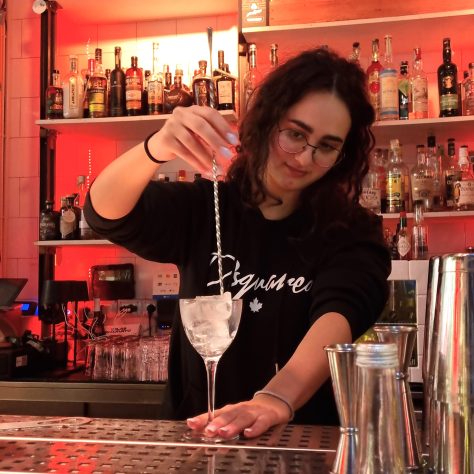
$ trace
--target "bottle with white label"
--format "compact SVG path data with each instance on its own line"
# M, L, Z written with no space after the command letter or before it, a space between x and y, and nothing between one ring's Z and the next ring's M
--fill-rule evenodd
M407 201L409 177L408 169L402 159L401 146L398 139L392 139L390 142L390 158L386 170L386 197L387 201L386 212L391 213L396 213L407 209L408 205L408 199Z
M398 86L398 73L393 64L392 49L392 39L391 35L385 35L385 50L384 67L380 73L380 120L395 120L399 119Z
M459 148L458 160L459 174L453 184L453 189L454 205L456 210L469 210L474 209L474 174L470 167L470 164L468 154L468 147L464 145Z
M410 260L411 254L411 246L410 237L407 230L407 219L405 211L400 211L400 218L399 229L396 238L396 247L399 260Z
M84 88L84 82L82 77L78 70L78 59L76 55L70 55L69 58L70 66L70 70L62 82L63 94L63 114L64 118L82 118L83 114Z
M426 211L431 210L433 206L433 195L435 174L433 169L427 161L425 149L423 145L417 145L417 163L412 167L410 178L411 185L413 206L419 204L423 206Z

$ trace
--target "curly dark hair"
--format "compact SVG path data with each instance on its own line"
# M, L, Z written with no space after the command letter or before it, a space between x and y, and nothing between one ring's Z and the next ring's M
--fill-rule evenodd
M307 202L316 211L321 201L337 203L347 208L358 202L361 191L362 181L368 170L369 155L374 145L374 137L370 128L375 118L374 110L368 99L365 74L358 65L351 63L324 47L303 52L292 58L268 75L254 92L249 109L240 123L240 149L227 174L228 179L236 182L246 203L252 207L257 206L269 195L263 180L269 152L269 136L289 108L305 97L308 93L326 91L334 94L345 103L350 113L351 127L344 144L340 162L321 178L303 191L301 196L302 202Z

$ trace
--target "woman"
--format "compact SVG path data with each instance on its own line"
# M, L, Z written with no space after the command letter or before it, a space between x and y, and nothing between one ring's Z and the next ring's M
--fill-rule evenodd
M257 436L273 425L290 421L295 411L295 422L319 424L338 424L329 378L329 370L324 345L353 341L373 324L385 304L387 293L386 282L391 262L383 241L380 219L359 207L362 178L366 175L373 138L370 128L375 116L366 96L364 73L356 66L326 50L317 48L291 59L267 77L254 96L237 136L227 122L214 110L205 107L177 108L161 130L111 163L94 181L85 209L88 222L97 232L147 259L177 264L180 272L180 298L219 293L214 220L212 181L200 180L193 183L149 182L160 163L180 156L200 171L209 173L213 154L223 169L237 146L237 154L219 188L225 289L245 301L237 337L218 363L216 390L216 419L205 428L207 434L231 438L242 431L247 438ZM173 329L164 418L186 419L192 429L202 429L206 424L206 378L202 359L188 342L178 314Z

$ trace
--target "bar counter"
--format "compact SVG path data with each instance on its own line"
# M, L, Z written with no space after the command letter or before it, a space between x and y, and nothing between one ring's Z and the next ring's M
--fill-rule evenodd
M65 473L157 473L180 472L186 473L305 474L329 474L334 459L339 437L339 428L333 427L298 425L279 425L254 440L239 439L221 444L198 444L182 440L182 435L187 429L185 422L158 420L112 419L95 418L10 416L0 416L0 472Z

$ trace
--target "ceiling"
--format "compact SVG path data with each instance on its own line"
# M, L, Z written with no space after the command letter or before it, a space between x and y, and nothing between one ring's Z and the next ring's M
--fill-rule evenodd
M238 0L101 0L58 0L58 4L63 8L62 15L70 17L78 22L91 23L114 23L160 19L164 19L205 16L238 13Z

